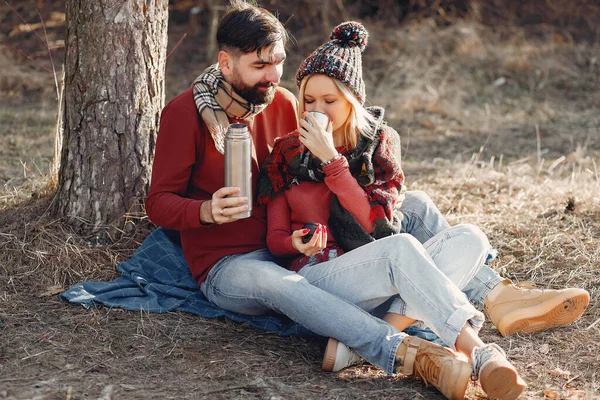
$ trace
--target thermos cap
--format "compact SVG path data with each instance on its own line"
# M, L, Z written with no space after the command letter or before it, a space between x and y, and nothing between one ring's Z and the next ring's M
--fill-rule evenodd
M303 229L310 229L309 233L302 237L302 242L306 244L307 243L311 240L318 226L318 224L313 222L308 222L303 225Z

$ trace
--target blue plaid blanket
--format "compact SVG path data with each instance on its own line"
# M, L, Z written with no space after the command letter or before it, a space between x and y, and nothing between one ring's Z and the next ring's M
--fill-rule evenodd
M159 313L174 311L183 311L209 318L225 317L240 323L244 322L261 329L278 332L282 335L310 336L315 334L281 315L251 316L234 313L220 308L207 300L202 294L187 265L181 247L164 228L158 228L147 237L131 258L117 265L117 271L122 275L111 282L82 282L74 285L60 295L67 301L90 307L100 304L110 307L118 307L123 309Z
M200 291L188 267L178 240L178 234L159 227L149 235L131 257L117 266L117 271L122 275L110 282L85 282L77 283L61 294L62 298L70 302L90 307L101 305L129 310L162 313L173 311L184 311L208 318L224 317L240 323L246 323L257 328L278 333L282 336L316 336L313 332L279 314L256 316L243 315L225 310L208 301ZM441 343L431 330L411 327L404 332Z

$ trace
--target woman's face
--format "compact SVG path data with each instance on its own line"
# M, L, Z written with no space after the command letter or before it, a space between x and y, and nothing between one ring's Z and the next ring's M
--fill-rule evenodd
M309 76L305 87L303 103L305 111L318 111L327 114L329 118L333 121L333 135L343 134L343 128L352 110L352 105L344 96L332 79L325 75L319 74Z

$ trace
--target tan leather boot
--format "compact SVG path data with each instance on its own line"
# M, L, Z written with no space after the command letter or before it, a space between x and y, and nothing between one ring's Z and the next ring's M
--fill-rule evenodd
M396 371L405 375L422 379L426 385L431 384L449 400L464 399L465 394L472 372L471 364L458 358L452 350L413 336L407 336L399 348L396 359Z
M530 333L541 331L554 327L567 325L579 318L589 303L589 294L586 290L578 288L570 288L558 290L548 289L536 289L530 284L525 283L513 285L511 281L507 280L500 283L489 293L484 302L484 308L487 315L502 335L507 336L517 332Z

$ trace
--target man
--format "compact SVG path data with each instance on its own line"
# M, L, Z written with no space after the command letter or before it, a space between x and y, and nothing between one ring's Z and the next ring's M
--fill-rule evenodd
M224 167L223 156L225 131L229 123L242 122L248 125L254 144L252 171L253 177L258 176L259 166L269 153L275 138L296 129L296 99L290 92L278 86L286 56L285 49L287 34L277 19L263 10L248 7L245 11L227 13L221 22L217 35L219 45L218 66L211 66L195 80L194 85L171 101L163 110L156 148L150 192L146 204L148 215L154 223L180 231L183 251L194 278L200 283L205 279L211 267L223 257L264 248L266 232L264 208L254 208L250 218L237 221L229 217L248 208L248 199L241 197L228 197L237 194L238 188L223 188ZM262 25L251 21L256 16L261 17Z

